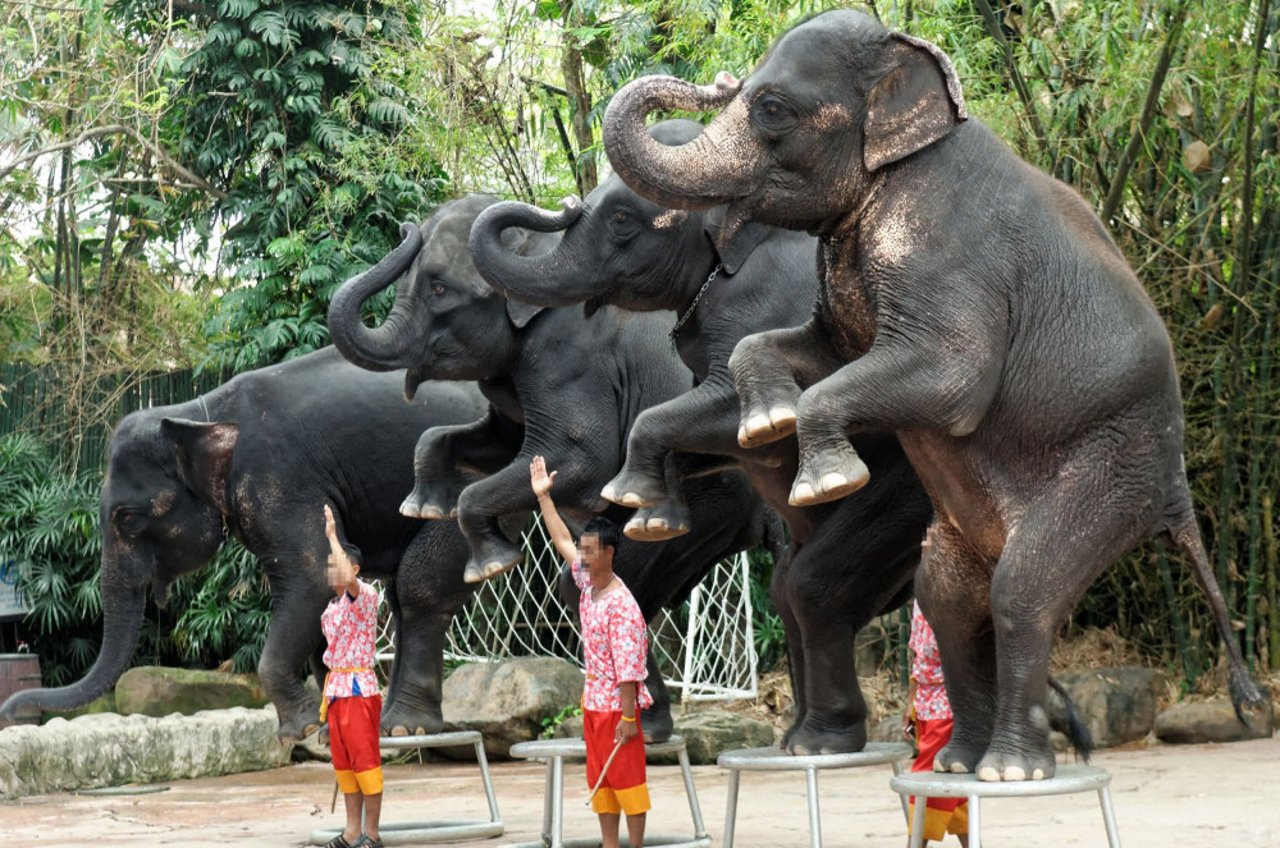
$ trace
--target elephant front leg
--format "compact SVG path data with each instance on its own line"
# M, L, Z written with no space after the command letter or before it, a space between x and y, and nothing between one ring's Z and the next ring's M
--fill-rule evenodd
M501 418L491 409L483 418L469 424L432 427L423 432L416 446L414 458L415 482L414 490L402 503L400 511L404 516L436 520L457 517L457 500L468 483L460 469L467 468L482 473L492 473L510 462L516 452L519 442L517 434L509 432L517 426Z
M470 557L463 572L466 583L477 583L503 574L523 560L523 553L518 544L503 533L499 523L500 516L534 511L537 503L530 485L528 465L523 456L501 471L469 486L464 490L458 504L459 525L470 549ZM556 480L558 489L566 482L561 473ZM548 469L563 471L548 460ZM561 498L557 498L557 505L568 506Z
M736 440L742 447L753 448L784 438L795 431L802 388L821 379L841 366L843 362L816 321L812 319L799 327L772 330L747 336L737 343L729 363L740 404L740 422Z
M654 657L651 646L646 657L647 674L645 685L653 698L653 703L642 711L641 720L645 742L650 744L668 741L673 733L673 720L670 694Z
M448 630L453 618L453 610L441 612L415 609L404 612L397 626L395 663L398 677L395 699L384 707L381 722L382 733L394 736L432 734L441 732L444 726L442 711L443 654Z
M324 586L301 585L306 581L300 578L290 581L273 581L272 594L272 615L265 644L258 665L258 674L265 693L277 710L279 739L288 744L299 742L320 728L318 699L304 688L304 669L323 648L324 640L320 625L320 617L331 595Z

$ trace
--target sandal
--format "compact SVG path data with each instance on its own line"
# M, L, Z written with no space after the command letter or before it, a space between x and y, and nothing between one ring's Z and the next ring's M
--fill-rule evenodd
M324 845L324 848L355 848L355 846L348 842L340 831L340 833ZM357 839L355 845L361 845L361 840L365 838L362 834L360 839Z
M351 848L383 848L383 844L381 840L374 840L367 835L362 833L360 837Z

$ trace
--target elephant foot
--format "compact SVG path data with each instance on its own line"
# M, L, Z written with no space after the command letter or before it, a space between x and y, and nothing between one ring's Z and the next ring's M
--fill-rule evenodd
M439 713L393 705L382 714L380 725L382 734L392 736L425 735L440 733L444 727L443 719Z
M457 518L458 492L431 491L433 487L415 487L414 491L402 501L399 512L406 517L433 520L441 520Z
M744 410L738 434L738 441L741 447L753 448L783 439L795 432L797 416L795 404L783 403L767 407L761 406L747 407L744 403Z
M464 570L464 581L468 583L479 583L505 573L521 562L523 558L521 550L504 539L488 542L474 550Z
M869 470L852 447L846 442L840 447L823 451L815 455L803 458L789 497L790 506L806 507L840 499L858 490L869 482Z
M322 727L318 719L318 704L309 711L303 711L288 715L280 716L278 720L277 738L281 743L291 745L300 743L303 739L311 735Z
M1007 781L1043 780L1055 776L1056 762L1051 751L1009 751L989 749L976 766L976 776L978 780L991 782Z
M690 520L688 510L669 501L653 509L640 509L626 524L623 531L627 538L638 541L656 542L664 541L690 533Z
M606 501L627 507L638 508L652 507L666 500L668 496L664 479L632 471L624 467L622 471L603 487L601 495Z
M984 752L985 747L957 739L953 732L952 740L935 755L933 766L935 772L962 774L972 773L975 769Z
M866 748L867 736L865 721L855 722L838 727L832 726L821 726L807 719L792 728L784 738L784 748L789 754L797 756L824 754L857 752Z
M660 707L651 707L641 711L641 723L643 730L644 741L648 744L660 743L669 740L674 731L672 715L669 706L664 708Z

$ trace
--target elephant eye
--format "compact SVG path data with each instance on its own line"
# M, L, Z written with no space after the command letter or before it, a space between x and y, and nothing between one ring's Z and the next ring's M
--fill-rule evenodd
M136 510L125 508L120 508L115 511L115 522L120 531L127 535L134 536L141 534L147 527L147 516Z
M753 111L758 122L768 130L781 130L786 128L795 120L795 113L786 103L776 97L765 96L757 102Z
M431 287L432 294L437 297L443 296L447 290L445 286L439 282L434 282Z

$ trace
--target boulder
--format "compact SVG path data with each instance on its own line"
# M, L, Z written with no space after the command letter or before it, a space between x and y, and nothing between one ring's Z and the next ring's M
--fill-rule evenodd
M1269 710L1260 723L1261 727L1251 728L1240 722L1230 702L1178 703L1159 714L1155 724L1156 735L1161 741L1169 743L1219 743L1269 737L1274 729L1274 714Z
M124 716L108 713L82 716L72 720L56 717L41 726L13 726L0 731L0 798L7 800L23 796L136 783L141 784L259 770L288 765L291 749L276 739L277 718L274 707L252 709L240 708L202 712L192 716L173 715L166 717Z
M253 709L264 707L268 701L255 675L150 666L141 666L127 670L119 679L115 691L116 707L119 714L161 717L173 714L193 715L200 711L243 707Z
M675 717L674 732L684 738L689 759L692 764L715 764L720 753L731 750L772 746L776 740L773 726L765 721L725 710L709 709ZM673 755L653 759L655 763L676 764L677 758Z
M868 742L908 742L903 733L903 712L895 712L875 722L868 721Z
M558 715L566 706L581 703L584 674L574 665L558 658L530 657L509 659L500 662L466 664L456 669L444 682L442 708L446 730L478 730L484 735L487 757L508 759L510 745L538 738L543 730L542 720ZM474 750L469 747L456 749L440 749L442 754L467 759L474 758Z
M43 712L41 723L46 723L57 716L69 720L84 715L117 712L114 692L110 691L83 706L64 712Z
M1082 722L1092 734L1094 745L1099 748L1112 747L1142 739L1148 735L1154 726L1159 697L1165 686L1165 678L1161 672L1136 666L1122 666L1068 674L1057 679L1069 693ZM1048 703L1051 724L1057 729L1066 730L1066 712L1060 696L1051 691Z

